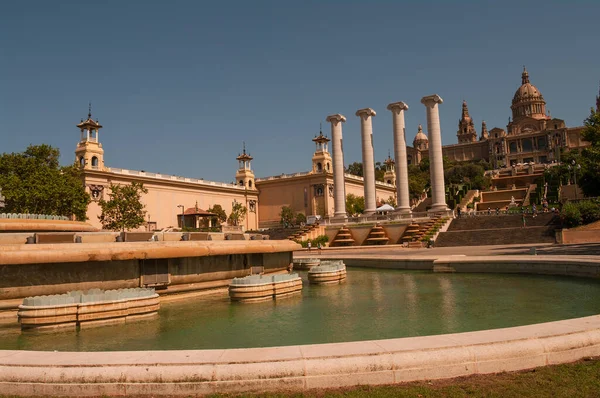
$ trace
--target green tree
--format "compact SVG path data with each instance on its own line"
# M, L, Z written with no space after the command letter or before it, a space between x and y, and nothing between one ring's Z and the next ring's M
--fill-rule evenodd
M363 166L362 162L356 162L349 164L345 171L347 173L358 176L363 176Z
M280 213L281 221L282 224L287 225L293 224L293 223L295 216L294 210L291 207L287 206L283 206Z
M364 197L360 196L357 196L353 194L346 194L346 209L347 213L351 216L356 216L363 213L365 208Z
M134 182L130 185L118 185L110 184L109 200L100 199L99 204L102 211L99 219L104 229L116 231L123 231L137 228L145 222L145 205L141 203L141 194L145 194L149 191L140 182Z
M583 138L591 144L582 150L580 158L575 161L581 166L577 181L586 196L600 196L600 184L598 183L600 174L600 112L596 112L592 108L590 115L584 122L584 129L582 133Z
M226 222L227 218L226 212L225 211L220 204L216 204L211 207L209 207L208 212L210 212L216 214L216 226L219 226L221 223Z
M233 207L232 205L232 210L228 218L228 220L231 224L232 225L237 226L242 224L245 218L247 210L246 206L243 206L242 203L238 202L234 202Z
M31 145L22 153L0 154L0 183L6 204L3 212L55 215L70 217L74 215L78 221L86 221L87 207L91 199L82 182L81 170L75 165L60 167L59 162L60 153L58 149L43 143L42 145Z
M297 225L301 225L302 223L306 223L307 219L304 213L298 212L295 217L295 222Z
M363 162L355 162L350 164L349 164L345 171L347 173L358 176L362 177L364 176L363 171ZM386 166L380 162L376 162L374 166L375 176L376 181L384 181L384 175L386 170Z

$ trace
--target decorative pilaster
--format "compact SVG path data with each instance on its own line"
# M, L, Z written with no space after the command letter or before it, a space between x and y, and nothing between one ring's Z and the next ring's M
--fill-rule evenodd
M346 122L346 118L340 114L334 114L326 117L326 121L331 124L332 151L333 159L334 200L334 218L346 218L346 212L345 203L346 199L345 190L344 163L343 154L342 123Z
M372 130L372 117L376 116L376 112L370 108L357 110L356 115L361 118L361 132L362 148L363 168L364 190L365 209L364 212L365 215L370 215L375 213L377 208L375 186L375 169Z
M404 111L408 109L408 105L402 102L388 104L387 109L391 111L393 115L393 124L394 150L396 165L396 175L397 205L396 210L402 213L411 213L409 195L408 172L408 168L406 148Z
M445 192L444 175L442 151L441 132L438 105L444 102L438 94L427 96L422 98L421 103L425 105L427 116L427 124L429 136L430 181L431 179L432 201L431 211L440 211L449 210L445 201Z

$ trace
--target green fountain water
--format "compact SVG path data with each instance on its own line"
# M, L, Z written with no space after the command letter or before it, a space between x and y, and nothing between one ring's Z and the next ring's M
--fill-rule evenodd
M108 326L74 332L22 333L17 325L0 327L0 349L79 351L164 350L255 347L354 341L440 334L516 326L600 314L600 282L592 279L523 275L475 274L437 274L425 272L349 269L346 283L332 286L312 286L306 280L306 272L299 273L304 280L303 294L285 299L253 304L231 304L226 295L196 298L186 301L163 303L158 317L129 324Z

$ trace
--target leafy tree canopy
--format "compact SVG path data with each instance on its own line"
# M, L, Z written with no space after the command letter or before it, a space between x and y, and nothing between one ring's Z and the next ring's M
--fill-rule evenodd
M582 150L580 159L575 162L581 166L580 175L578 182L585 195L592 197L600 196L600 143L600 112L596 112L592 109L589 117L584 122L585 127L582 133L582 137L592 145L586 147Z
M346 212L351 216L357 216L363 213L365 208L364 197L360 196L357 196L353 194L346 194Z
M228 220L231 224L232 225L237 226L242 224L245 218L247 210L246 206L244 206L239 202L235 202L232 207L232 210L228 218Z
M213 213L217 215L216 220L217 218L217 225L219 225L227 220L227 216L225 211L222 207L221 205L217 204L213 205L215 206L209 207L207 211Z
M293 224L293 223L295 216L294 210L291 207L287 206L283 206L280 213L281 221L282 224Z
M123 231L137 228L145 222L145 205L141 203L141 194L145 194L149 191L140 182L134 182L130 185L118 185L110 184L109 200L100 199L99 204L102 211L99 219L104 229L116 231Z
M60 150L45 144L41 145L31 145L22 153L0 154L0 186L5 197L6 206L2 211L12 213L22 213L56 215L69 217L73 215L81 221L87 220L86 213L90 198L83 185L81 175L81 170L75 165L59 167Z

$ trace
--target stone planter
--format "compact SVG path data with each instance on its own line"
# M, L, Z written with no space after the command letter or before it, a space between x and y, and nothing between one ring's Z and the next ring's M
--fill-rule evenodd
M342 260L337 260L335 261L321 261L320 265L311 268L308 273L308 279L310 283L317 284L337 284L343 282L346 278L346 268Z
M281 275L264 276L262 275L253 275L242 278L234 278L229 286L229 294L231 301L242 302L256 302L276 299L299 293L302 291L302 281L298 274L285 274Z

